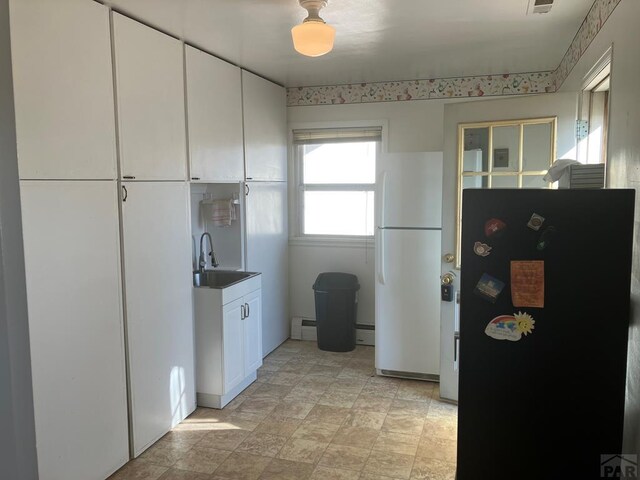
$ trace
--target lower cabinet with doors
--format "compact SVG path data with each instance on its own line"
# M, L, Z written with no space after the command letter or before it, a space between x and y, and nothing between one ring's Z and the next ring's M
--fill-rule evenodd
M197 405L213 408L222 408L257 379L257 370L262 364L261 275L257 274L225 288L194 287L195 328L196 336L196 379Z

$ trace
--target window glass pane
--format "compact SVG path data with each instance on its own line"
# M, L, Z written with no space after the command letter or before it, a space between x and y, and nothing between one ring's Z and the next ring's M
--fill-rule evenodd
M517 175L509 176L497 176L493 175L492 178L492 188L518 188L518 180Z
M303 183L308 184L352 184L375 183L375 159L377 142L356 142L352 143L336 143L303 145Z
M317 235L373 235L374 225L374 191L305 191L304 196L304 234Z
M527 171L543 171L548 169L550 165L551 147L551 123L544 124L524 125L523 130L523 170Z
M493 171L517 171L519 158L519 126L506 126L502 127L493 127Z
M524 175L522 182L522 188L549 188L549 184L543 180L543 175Z

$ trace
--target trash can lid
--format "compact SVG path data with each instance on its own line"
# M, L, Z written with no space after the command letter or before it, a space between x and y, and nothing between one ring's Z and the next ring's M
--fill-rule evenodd
M314 290L322 291L337 290L352 290L357 291L360 287L357 276L352 274L339 272L325 272L319 274L313 286Z

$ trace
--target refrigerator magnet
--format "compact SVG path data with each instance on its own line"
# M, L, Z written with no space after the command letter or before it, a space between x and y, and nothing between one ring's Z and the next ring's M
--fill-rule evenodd
M538 231L541 227L545 219L545 218L535 213L533 213L527 225L529 228L535 231Z
M545 250L549 245L552 239L557 233L557 229L553 226L549 226L542 232L538 241L537 245L537 249L540 251Z
M493 248L488 245L484 243L477 241L476 241L473 248L476 255L483 257L485 257L489 255L492 249Z
M485 329L485 334L492 338L499 340L518 341L524 336L531 334L534 328L535 322L531 315L525 312L519 312L512 315L503 315L496 317L488 323Z
M485 273L484 273L478 282L473 292L486 300L487 300L494 304L505 285L505 283Z
M492 237L499 237L503 233L507 226L506 223L499 219L491 218L485 222L484 230L485 236L489 238Z
M544 308L544 261L535 260L537 261L511 261L511 290L512 302L515 307L529 307Z

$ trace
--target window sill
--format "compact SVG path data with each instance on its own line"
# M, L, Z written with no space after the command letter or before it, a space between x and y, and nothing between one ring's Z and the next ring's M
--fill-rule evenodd
M289 237L289 246L327 247L354 248L373 248L375 243L374 238L372 237L342 237L320 236L304 236L300 237Z

